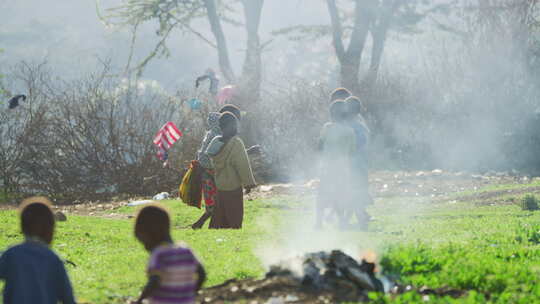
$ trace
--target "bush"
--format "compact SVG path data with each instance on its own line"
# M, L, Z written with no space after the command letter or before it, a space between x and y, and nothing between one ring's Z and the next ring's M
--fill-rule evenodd
M163 190L175 189L182 172L163 169L152 142L156 132L166 121L182 122L179 99L166 96L150 84L139 83L131 84L118 78L111 78L107 67L98 73L79 80L71 81L56 80L44 65L37 66L23 63L14 68L9 75L11 81L28 94L28 99L14 110L0 109L0 170L2 174L3 189L9 193L24 195L42 193L62 202L104 200L121 193L133 195L150 195ZM172 163L179 163L177 153L172 153Z
M522 210L527 211L534 211L539 210L539 201L537 197L535 195L531 194L528 194L524 196L521 201L521 206Z

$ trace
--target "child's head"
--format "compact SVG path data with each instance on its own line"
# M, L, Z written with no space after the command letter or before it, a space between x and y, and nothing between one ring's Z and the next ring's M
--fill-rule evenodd
M51 209L51 205L52 205L48 199L44 197L32 197L23 201L20 208L21 226L22 233L27 237L35 237L48 244L51 244L53 239L55 222L54 215Z
M334 122L339 122L343 121L346 117L347 110L346 105L346 103L342 100L335 100L330 106L330 112L331 120Z
M233 114L239 122L241 119L241 113L240 109L236 106L232 104L225 104L219 111L219 113L222 113L229 112Z
M331 93L330 98L330 102L333 102L337 100L344 100L351 96L352 95L350 91L348 89L344 88L337 88Z
M171 241L170 232L170 220L168 212L163 207L156 205L150 205L142 208L137 215L135 225L134 232L136 237L145 247L149 251L151 251L161 243Z
M345 100L347 107L347 111L350 116L354 116L365 113L365 108L363 104L359 98L355 96L351 96Z
M224 112L221 116L219 120L219 123L223 136L228 137L236 136L238 128L238 124L237 119L233 113L229 112Z

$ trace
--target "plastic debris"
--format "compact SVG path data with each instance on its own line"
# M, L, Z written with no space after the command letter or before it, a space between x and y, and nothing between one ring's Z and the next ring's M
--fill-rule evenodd
M191 99L186 102L189 106L191 110L197 110L201 109L202 103L199 99L194 98L192 99Z
M166 199L170 197L170 194L166 192L162 192L158 194L156 194L153 198L153 200L162 200Z
M140 200L138 201L133 201L127 204L127 206L136 206L148 204L155 202L151 200Z

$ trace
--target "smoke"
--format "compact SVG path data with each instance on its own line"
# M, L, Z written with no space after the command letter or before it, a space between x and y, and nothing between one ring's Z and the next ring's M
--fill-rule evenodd
M373 91L359 97L366 102L369 111L368 122L373 133L370 155L372 168L434 169L505 170L540 167L535 152L540 146L535 126L539 126L535 112L538 108L537 61L530 37L534 36L524 23L520 9L509 8L496 15L466 5L482 6L483 1L460 1L458 13L434 15L421 23L418 32L411 34L393 30L386 42L379 80ZM255 120L266 127L260 139L273 154L287 159L281 163L293 181L315 178L314 163L316 159L313 145L320 129L327 120L327 94L337 83L336 72L338 68L329 37L312 42L291 43L286 37L275 36L270 33L286 26L328 24L329 20L324 1L266 1L260 25L261 42L266 45L263 54L264 87L259 111ZM110 28L103 25L96 14L94 1L57 0L53 6L44 1L20 0L2 0L0 4L0 47L6 51L0 55L0 68L25 60L33 62L48 61L55 74L70 79L93 70L100 61L110 59L114 70L123 71L130 50L131 34L128 28ZM378 246L363 233L337 231L333 229L314 231L314 198L309 195L294 216L283 220L277 239L263 243L258 251L264 262L269 264L286 256L327 249L341 249L355 257L363 249ZM168 43L170 57L153 59L143 75L147 87L171 91L181 86L193 87L194 78L209 67L218 68L216 51L192 35L176 32ZM225 29L234 69L240 71L244 58L246 37L243 28L226 23ZM138 62L150 52L158 41L155 31L158 24L148 22L140 27L133 62ZM206 20L200 20L196 27L204 36L212 37ZM361 72L367 71L371 44L369 40ZM106 2L109 7L119 4L120 0ZM237 10L235 17L241 18L241 10ZM506 4L503 0L491 3Z

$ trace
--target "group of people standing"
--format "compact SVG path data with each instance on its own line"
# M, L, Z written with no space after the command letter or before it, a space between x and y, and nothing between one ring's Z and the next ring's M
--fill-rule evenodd
M372 201L368 188L368 164L367 149L370 131L363 117L365 108L359 98L355 97L346 88L338 88L332 92L330 98L331 104L329 108L331 121L323 126L319 141L320 163L320 185L317 198L316 219L316 227L321 228L326 217L324 213L329 206L338 218L340 228L350 227L350 213L356 216L356 228L365 229L369 220L366 208ZM241 110L236 106L229 104L224 106L217 112L210 112L207 120L208 128L197 154L197 159L202 170L201 176L202 190L205 203L205 213L192 225L192 229L200 229L209 218L210 220L209 229L229 228L236 229L242 228L243 216L243 188L248 194L256 184L243 141L237 136L241 117Z
M325 209L330 207L338 217L340 227L348 227L351 215L355 214L359 228L364 228L369 218L364 208L372 202L368 189L368 173L367 150L369 130L362 116L363 108L361 101L344 89L336 89L332 94L329 109L331 120L323 126L319 143L321 158L321 180L317 200L316 227L323 227ZM55 229L55 220L50 201L45 198L35 197L23 201L21 208L21 229L26 240L0 255L0 280L5 281L3 301L10 304L55 303L74 304L75 300L71 284L62 260L50 249ZM208 130L198 152L198 160L203 169L202 176L203 192L207 210L193 226L194 230L201 227L211 217L210 228L241 228L243 219L243 190L250 191L256 184L243 141L237 136L241 117L241 111L234 105L224 105L219 112L208 115ZM170 233L171 226L169 213L160 205L147 205L140 210L135 220L134 235L150 254L147 270L148 280L140 295L132 304L141 304L146 298L152 303L194 303L196 294L206 279L205 269L192 251L186 246L174 243Z
M332 92L330 99L331 103L329 109L331 121L324 125L321 131L319 142L319 149L321 153L320 184L317 198L316 219L316 228L321 228L325 219L325 209L331 208L337 217L340 228L345 229L350 227L351 214L357 218L355 227L362 230L367 228L369 217L366 211L366 207L373 202L369 193L368 170L368 158L367 149L370 131L362 114L365 113L365 108L359 98L354 96L346 88L338 88Z

